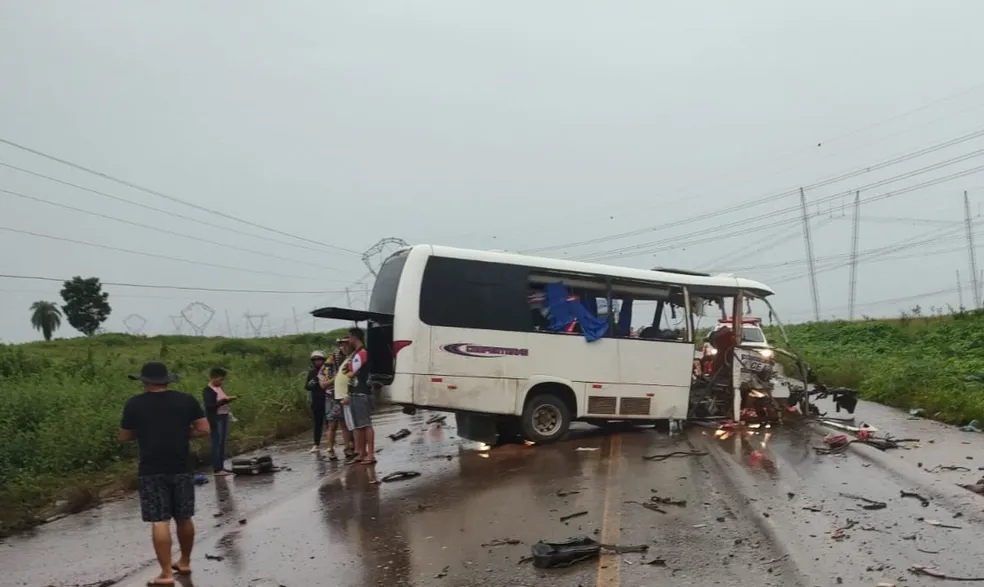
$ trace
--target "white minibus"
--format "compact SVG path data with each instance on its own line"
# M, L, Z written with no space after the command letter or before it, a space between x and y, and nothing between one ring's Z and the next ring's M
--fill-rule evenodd
M366 322L370 371L383 400L404 406L406 412L419 408L454 412L460 436L486 443L502 434L518 435L540 444L563 436L573 420L601 425L627 421L683 420L693 416L698 401L693 396L695 318L714 300L741 325L743 301L774 294L768 286L751 280L671 270L647 270L496 252L417 244L391 254L378 271L367 311L330 307L312 312L317 317ZM732 413L729 395L725 415Z

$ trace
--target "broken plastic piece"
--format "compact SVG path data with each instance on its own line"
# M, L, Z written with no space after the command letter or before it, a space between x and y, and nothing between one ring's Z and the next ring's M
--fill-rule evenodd
M441 424L445 423L447 416L445 415L434 415L427 420L426 423L427 424L441 423Z
M599 543L589 537L583 536L560 542L553 543L540 541L531 546L534 566L538 568L556 568L565 567L599 556L601 547Z
M405 480L414 478L420 476L420 473L416 471L398 471L385 476L380 480L383 482L389 482Z
M404 428L388 436L392 441L397 441L407 437L411 434L410 430Z
M583 516L588 514L588 511L582 511L576 512L571 514L560 517L560 522L565 522L571 519Z

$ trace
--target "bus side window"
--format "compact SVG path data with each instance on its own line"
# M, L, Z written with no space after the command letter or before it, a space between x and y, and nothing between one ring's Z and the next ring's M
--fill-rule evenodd
M613 330L619 338L636 338L644 340L687 342L686 314L683 308L683 289L677 286L649 284L635 284L614 282L611 290L612 306L616 311L613 315Z

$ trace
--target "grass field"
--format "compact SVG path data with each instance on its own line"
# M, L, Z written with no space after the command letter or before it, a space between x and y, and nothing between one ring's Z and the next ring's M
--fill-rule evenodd
M793 345L806 359L824 383L857 388L865 399L905 409L922 408L927 416L950 423L964 423L973 419L984 421L984 385L978 377L984 373L984 312L965 312L951 315L928 317L904 316L900 319L824 322L792 326L788 330ZM779 339L773 330L772 339L775 345Z
M108 492L134 487L136 445L116 441L122 405L141 388L125 375L138 373L143 361L161 359L183 378L175 387L199 397L210 367L221 366L228 368L227 391L239 397L233 411L239 421L230 428L229 453L242 452L301 432L310 426L303 380L310 350L328 347L335 334L302 335L276 339L232 339L168 336L149 338L107 333L90 339L83 338L0 347L0 475L0 531L32 524L39 515L50 515L50 505L59 500L63 512L83 509ZM207 456L207 439L198 439L194 449L201 460Z

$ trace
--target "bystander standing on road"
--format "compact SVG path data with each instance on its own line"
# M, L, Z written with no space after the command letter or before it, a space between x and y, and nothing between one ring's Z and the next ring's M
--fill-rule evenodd
M346 343L345 339L337 339L335 349L328 360L327 369L323 371L323 375L320 381L326 393L326 409L328 446L324 454L331 460L338 460L335 452L336 434L340 430L345 447L344 452L346 460L353 460L355 455L353 438L345 422L343 406L335 395L335 379L341 366L348 357L344 349Z
M327 357L324 351L316 350L310 354L311 365L307 377L305 387L309 393L309 404L311 408L313 423L313 438L314 442L310 452L315 453L319 452L326 419L326 394L321 382L326 365Z
M190 559L196 533L192 519L195 511L195 492L194 475L190 459L190 437L209 435L209 425L201 406L191 395L169 389L169 385L178 380L168 372L165 364L158 362L148 362L143 367L139 376L129 376L143 383L144 392L129 399L123 409L119 437L123 441L137 440L139 445L139 491L142 519L152 524L152 542L162 572L148 585L174 585L174 572L182 575L191 574ZM172 543L170 525L172 518L175 522L181 555L177 563L172 565Z
M224 384L227 374L226 370L220 367L215 367L210 371L209 382L203 389L203 401L210 429L211 453L211 462L214 475L219 476L224 476L230 473L224 468L225 450L231 416L229 403L237 398L225 394Z
M369 382L368 353L364 346L365 334L360 327L349 328L348 345L352 353L343 368L349 379L349 397L345 407L346 424L353 433L358 462L362 464L375 464L374 431L371 420L371 388Z

